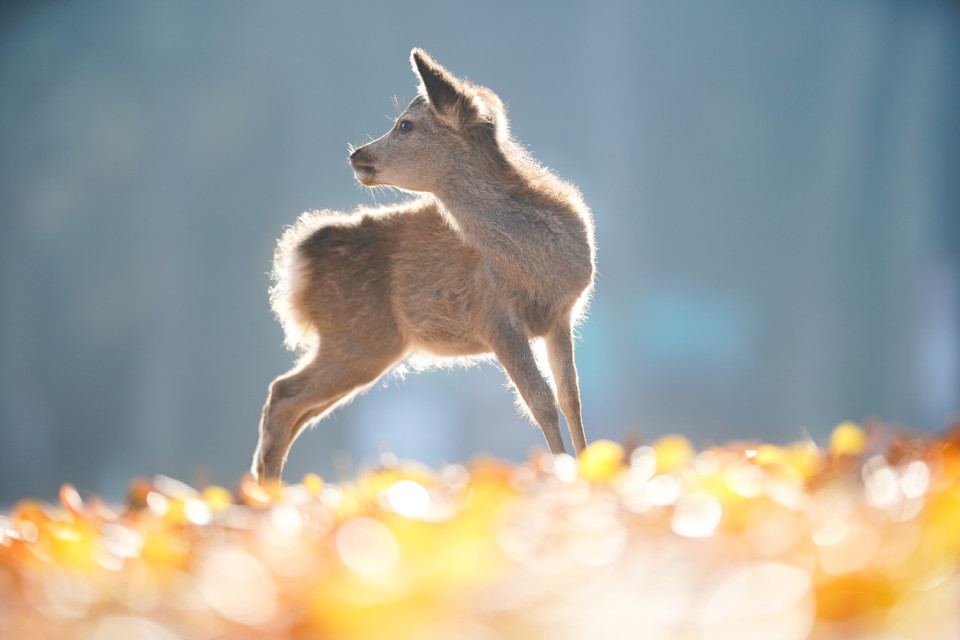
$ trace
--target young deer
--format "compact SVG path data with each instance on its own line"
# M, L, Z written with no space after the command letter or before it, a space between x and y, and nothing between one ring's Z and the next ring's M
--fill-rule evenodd
M271 304L284 327L288 347L304 352L297 367L272 382L262 416L252 470L261 481L279 479L288 450L305 425L372 385L379 377L412 353L426 353L442 359L495 354L554 453L565 452L555 403L559 401L577 453L586 448L572 335L592 288L594 273L594 239L591 215L577 190L535 162L510 135L503 105L494 92L453 76L419 48L410 55L420 82L419 93L384 136L353 151L349 162L358 180L366 186L385 185L422 194L403 204L358 210L350 215L326 211L305 213L280 239L275 257ZM558 398L537 366L529 341L543 337Z

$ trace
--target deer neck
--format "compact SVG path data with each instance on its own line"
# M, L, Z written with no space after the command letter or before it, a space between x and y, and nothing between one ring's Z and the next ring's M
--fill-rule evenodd
M518 247L530 241L530 236L535 234L544 213L518 195L509 193L497 182L472 175L469 180L460 180L435 192L443 216L465 242L475 247L485 254L502 254L519 257Z

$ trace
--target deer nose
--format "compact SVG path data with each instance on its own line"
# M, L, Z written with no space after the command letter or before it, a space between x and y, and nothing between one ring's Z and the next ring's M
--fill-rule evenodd
M352 169L356 169L363 166L370 166L371 164L368 158L365 158L365 147L361 147L354 150L349 157L349 164Z

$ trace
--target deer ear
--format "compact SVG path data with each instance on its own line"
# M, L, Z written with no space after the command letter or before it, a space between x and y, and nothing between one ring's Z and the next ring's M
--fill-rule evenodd
M455 121L462 115L461 111L468 101L459 81L421 49L415 47L411 53L411 61L415 72L422 81L418 91L426 97L440 115Z

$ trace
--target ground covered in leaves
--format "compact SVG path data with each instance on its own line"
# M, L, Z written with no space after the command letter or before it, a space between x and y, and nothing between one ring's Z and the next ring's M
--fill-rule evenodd
M388 458L350 482L333 484L309 474L300 483L262 488L246 477L234 492L214 485L199 490L167 477L133 480L127 505L111 505L64 485L59 506L26 499L0 518L0 638L110 640L371 638L414 639L802 639L806 638L955 639L960 630L960 429L933 436L843 423L820 446L808 440L791 444L739 443L698 451L682 436L668 436L646 446L630 447L599 440L582 459L538 453L522 463L481 458L437 469Z

